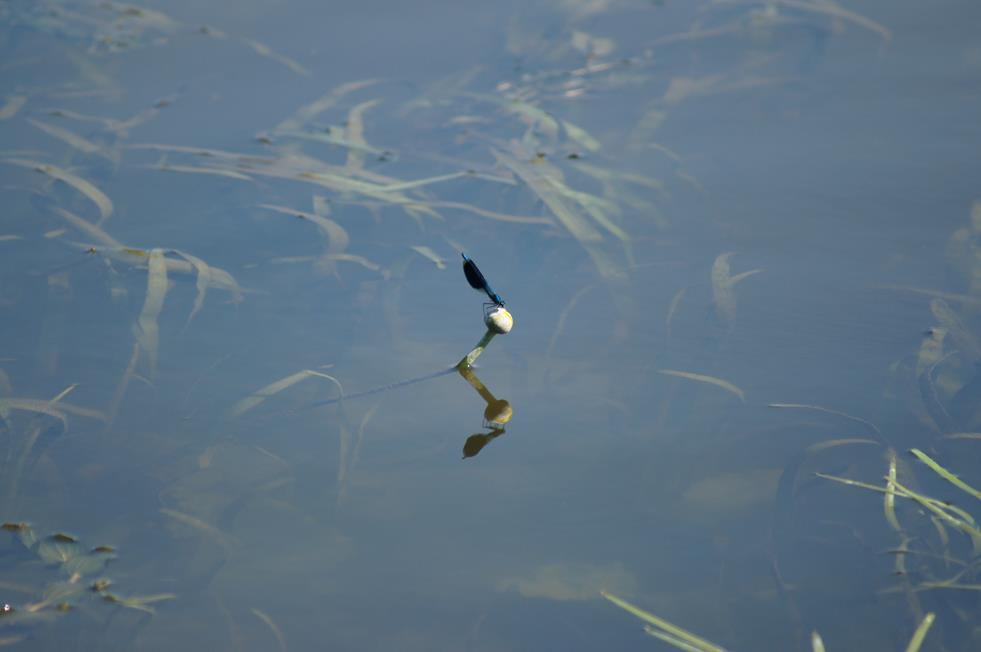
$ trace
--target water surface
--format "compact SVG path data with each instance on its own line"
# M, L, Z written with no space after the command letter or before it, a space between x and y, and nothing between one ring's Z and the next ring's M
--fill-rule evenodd
M15 526L0 548L0 600L16 610L0 619L0 642L28 649L397 649L402 650L661 649L637 619L602 598L604 590L731 649L808 649L815 629L830 649L901 650L926 613L937 614L923 649L970 649L978 643L976 550L964 529L900 494L893 518L880 493L814 476L820 472L884 487L891 462L902 487L943 500L979 515L974 499L906 452L917 447L975 487L979 485L981 245L977 9L963 1L923 7L885 2L565 2L533 3L171 3L7 2L2 7L0 284L0 518ZM460 273L460 251L473 256L515 316L515 330L492 341L470 379L446 373L483 335L481 301ZM487 400L507 399L513 415L506 423L488 423Z

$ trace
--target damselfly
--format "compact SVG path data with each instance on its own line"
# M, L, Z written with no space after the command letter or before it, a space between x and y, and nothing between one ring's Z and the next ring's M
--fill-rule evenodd
M505 306L503 299L491 288L486 279L472 259L461 253L463 260L463 270L467 280L472 288L485 292L495 306Z

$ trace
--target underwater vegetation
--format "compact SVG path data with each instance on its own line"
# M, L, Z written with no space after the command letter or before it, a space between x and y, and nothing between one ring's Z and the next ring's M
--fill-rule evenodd
M118 557L115 547L105 544L86 548L75 535L58 532L40 538L28 522L4 522L0 528L9 533L11 543L20 549L14 552L15 564L5 564L4 577L0 587L12 602L4 602L0 614L1 645L12 645L27 639L26 631L39 625L50 623L72 611L83 610L89 618L98 618L99 610L94 605L99 602L124 609L136 610L152 617L155 604L177 598L171 593L125 597L117 593L112 579L106 576L108 565ZM33 560L44 564L49 578L43 586L33 585L27 570ZM113 612L109 605L101 609ZM5 551L5 557L11 554Z
M228 26L203 25L189 7L82 0L0 2L0 198L0 520L9 536L0 549L0 646L57 646L82 631L85 642L150 650L176 644L236 649L461 649L550 648L538 636L564 630L598 648L573 610L596 618L603 635L685 650L799 649L955 650L981 645L981 510L981 199L964 211L937 254L903 252L835 292L861 287L869 310L827 320L833 335L785 327L794 312L822 307L811 286L778 294L789 268L837 279L826 250L818 273L768 254L780 239L746 208L714 200L715 185L701 176L722 146L692 128L747 109L788 121L809 110L811 74L839 45L862 66L890 58L896 38L858 2L713 0L697 3L556 0L508 18L486 63L406 79L376 74L357 57L342 65L292 40L256 40L233 11ZM866 351L888 339L866 323L903 333L887 368ZM31 523L57 523L113 545L90 546L66 531L41 536ZM522 327L475 367L491 340L515 323ZM851 366L804 382L826 358ZM608 602L642 621L648 640ZM779 170L763 170L764 185L779 185ZM529 625L501 604L544 620ZM851 213L836 240L847 250Z

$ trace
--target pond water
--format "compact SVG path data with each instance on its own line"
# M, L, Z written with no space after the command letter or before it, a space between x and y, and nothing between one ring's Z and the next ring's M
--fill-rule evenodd
M981 462L981 113L981 8L969 2L781 1L314 2L140 3L11 0L0 4L0 515L1 645L14 649L195 650L597 650L718 649L643 618L660 617L730 650L809 650L816 630L829 650L903 650L920 623L924 650L969 650L981 645L978 614ZM471 369L452 369L483 336L482 294L467 287L459 253L471 255L515 318L513 332L495 337Z

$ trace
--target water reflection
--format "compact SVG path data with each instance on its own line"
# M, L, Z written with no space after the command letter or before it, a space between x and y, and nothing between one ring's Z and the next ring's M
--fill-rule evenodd
M510 404L507 400L496 398L480 380L469 366L460 365L457 369L459 373L479 394L486 404L483 414L484 425L489 431L485 433L475 433L468 437L463 448L464 459L475 456L487 445L496 438L506 433L504 427L513 418L513 411Z
M562 0L534 3L418 2L167 3L166 10L87 0L0 3L0 199L0 498L8 531L0 542L0 599L20 621L0 617L2 645L19 636L46 649L267 649L639 649L651 643L639 625L600 597L602 591L738 650L804 647L816 627L834 649L900 649L929 612L938 614L927 644L966 649L977 636L977 516L964 487L978 487L980 208L978 194L976 7L961 2L926 13L883 0L668 3ZM522 321L482 370L452 366L476 335L455 258L473 252ZM44 538L41 523L123 551L105 571L121 588L176 600L90 603L87 548ZM476 455L510 429L513 435L477 461L459 462ZM79 608L63 619L45 592ZM38 604L48 622L31 626L22 617Z

